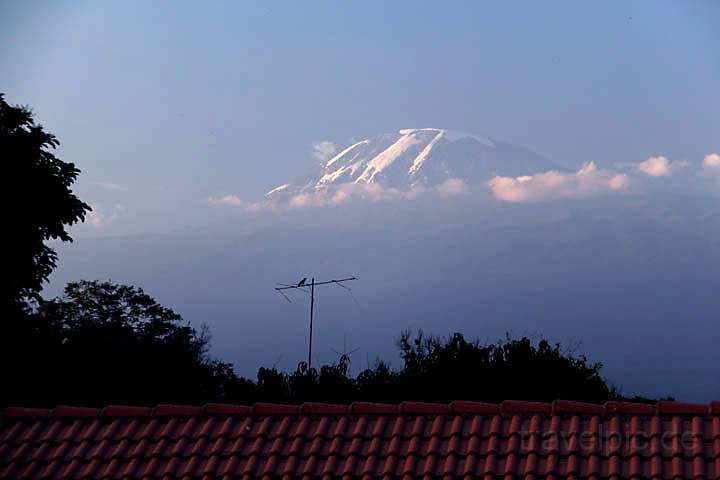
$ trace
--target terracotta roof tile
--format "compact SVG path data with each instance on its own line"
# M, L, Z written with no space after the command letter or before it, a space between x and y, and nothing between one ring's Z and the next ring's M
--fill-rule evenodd
M204 414L204 409L202 407L179 405L158 405L153 411L153 415L159 417L166 417L199 416Z
M147 417L152 413L152 409L145 407L122 406L116 405L111 405L104 408L100 411L100 415L104 417Z
M95 408L74 407L68 406L58 406L50 412L50 417L60 418L71 417L96 417L100 412L100 410Z
M703 415L707 414L709 409L708 405L700 404L693 404L665 401L661 401L656 405L657 413L661 415Z
M0 416L0 478L165 478L170 479L237 478L316 478L357 480L362 478L415 479L430 478L465 479L673 479L720 479L720 402L704 405L661 402L656 405L613 402L599 405L557 400L552 403L505 401L501 405L458 401L448 405L413 402L392 405L355 402L351 406L310 403L301 406L262 404L247 406L208 404L203 407L162 405L155 408L110 406L100 409L60 407L51 410L6 408Z
M347 414L347 406L343 405L328 404L320 403L306 403L301 406L301 413L305 415L314 415L312 414L321 415L343 415Z
M656 409L655 405L625 402L621 402L609 401L611 402L606 402L604 406L606 415L650 415L654 414Z
M499 413L499 405L495 404L463 401L455 401L450 404L452 412L456 414L492 414Z
M349 407L349 413L356 415L395 415L399 414L399 408L397 405L373 403L361 402L354 402Z
M48 417L50 414L50 410L33 408L11 407L6 407L2 413L4 417L23 418L37 418Z
M205 405L204 410L205 415L216 415L220 416L235 415L247 415L250 413L251 407L247 406L232 405L222 404L215 404L211 403Z
M446 415L450 413L450 409L449 405L431 403L415 402L402 402L399 407L401 413L407 415L417 414L418 415Z

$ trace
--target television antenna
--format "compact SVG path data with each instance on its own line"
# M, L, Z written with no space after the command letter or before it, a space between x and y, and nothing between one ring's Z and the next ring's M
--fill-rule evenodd
M308 349L308 356L307 367L310 369L312 357L313 323L315 295L315 288L319 286L335 284L341 287L349 290L349 288L342 283L357 280L357 277L350 277L318 282L313 277L308 284L307 277L303 277L296 285L284 284L278 284L282 285L274 289L289 302L292 300L286 295L285 291L298 290L308 293L307 289L309 286L310 300L310 315Z

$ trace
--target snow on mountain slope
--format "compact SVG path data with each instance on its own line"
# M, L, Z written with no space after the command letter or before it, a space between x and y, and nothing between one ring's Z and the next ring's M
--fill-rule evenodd
M557 168L555 164L528 149L515 145L494 141L478 136L449 130L433 128L403 129L397 132L382 134L350 145L328 160L319 173L296 185L284 184L271 190L266 194L270 197L285 194L293 194L317 191L348 183L365 184L374 184L402 189L437 186L452 178L459 178L471 184L486 181L497 175L506 176L519 176Z

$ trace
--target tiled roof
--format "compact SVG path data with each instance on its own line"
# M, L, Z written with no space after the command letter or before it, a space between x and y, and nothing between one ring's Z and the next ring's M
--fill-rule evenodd
M507 401L499 405L457 401L450 404L403 403L399 405L356 403L346 406L307 403L300 406L257 404L251 407L210 404L203 407L164 405L153 408L110 406L102 409L59 407L51 410L6 408L0 417L0 478L188 478L424 479L428 478L507 479L720 479L720 402L704 405L661 402L656 405L611 402L601 405L562 401L547 403Z

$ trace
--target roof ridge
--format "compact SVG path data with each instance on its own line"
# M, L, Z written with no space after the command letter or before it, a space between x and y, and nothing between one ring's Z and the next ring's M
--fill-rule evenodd
M210 403L200 406L162 404L152 407L110 405L102 408L65 406L58 406L51 409L16 407L6 407L0 413L0 418L67 418L90 417L172 417L195 416L253 416L290 415L430 415L497 414L514 415L523 414L546 415L588 415L607 416L628 415L651 416L720 416L720 401L703 404L663 401L655 403L638 403L623 401L608 401L602 404L564 400L545 402L507 400L500 403L487 403L471 401L454 401L450 403L438 403L407 401L396 404L369 402L354 402L347 405L316 402L308 402L298 405L258 402L252 405L241 405Z

